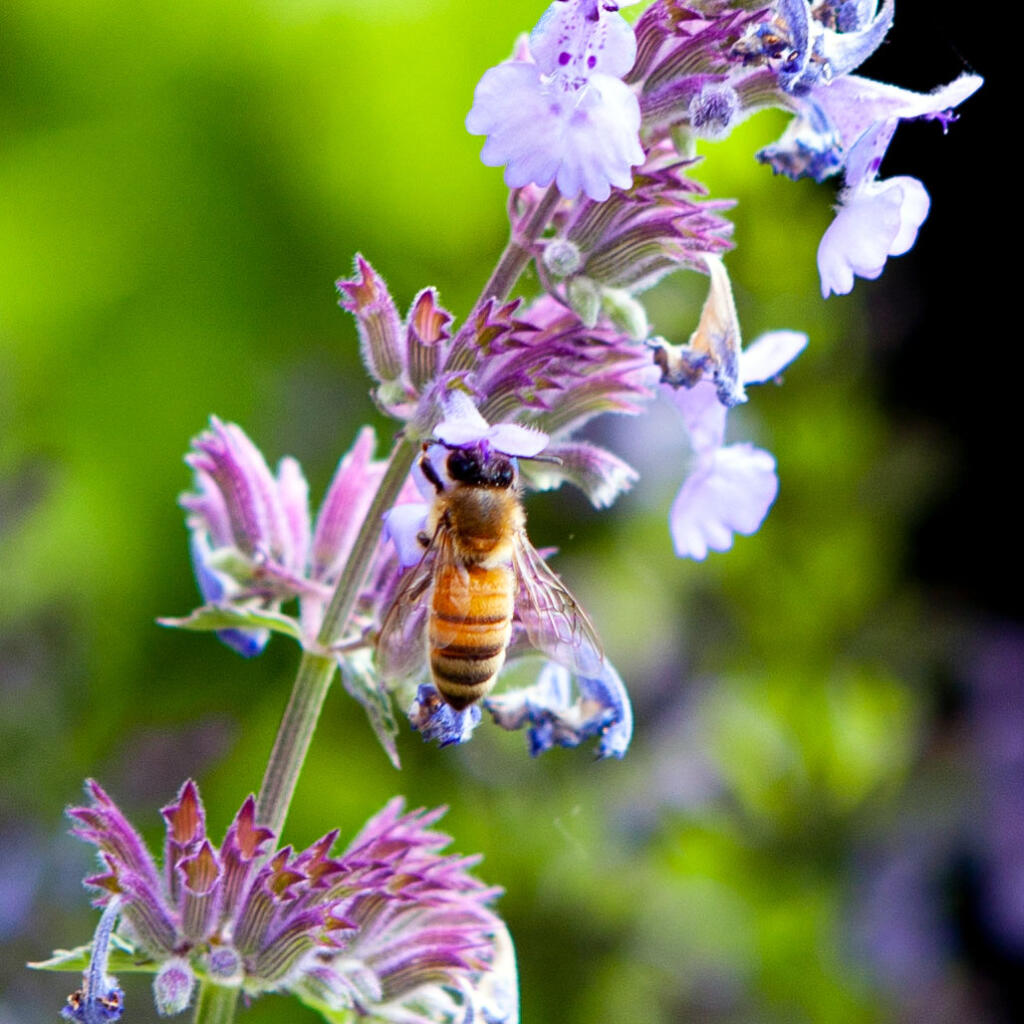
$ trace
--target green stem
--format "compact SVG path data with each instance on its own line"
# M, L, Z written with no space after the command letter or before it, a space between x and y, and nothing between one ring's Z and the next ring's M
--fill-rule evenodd
M194 1013L193 1024L229 1024L233 1021L239 996L239 989L213 985L205 981L201 985Z
M338 641L354 607L361 586L370 567L383 526L383 516L394 504L411 470L420 448L419 440L402 435L397 441L380 484L354 543L352 551L324 617L318 637L318 643L326 649Z
M288 705L281 722L257 801L257 817L261 824L281 835L295 789L325 700L337 666L335 656L306 650L303 655ZM394 503L410 471L419 447L415 440L402 437L396 443L383 477L355 541L350 556L326 611L318 637L318 645L326 652L337 641L350 617L364 579L369 569L383 526L383 515Z
M369 570L383 527L383 515L393 506L421 447L418 438L401 435L396 443L382 479L356 539L348 561L324 615L317 641L320 651L305 651L266 769L257 804L258 821L281 836L288 811L327 693L337 667L336 658L328 652L340 639L355 606L360 589ZM541 199L524 228L513 235L482 292L476 308L490 298L505 300L532 256L533 245L546 228L560 195L553 184Z
M303 655L289 701L280 725L264 776L257 802L257 820L263 825L273 830L276 836L281 835L288 811L318 719L336 669L335 658L306 651Z

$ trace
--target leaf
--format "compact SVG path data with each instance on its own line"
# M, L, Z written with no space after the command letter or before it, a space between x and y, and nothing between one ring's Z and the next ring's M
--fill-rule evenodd
M220 605L203 605L184 618L158 618L158 623L164 626L199 631L204 631L268 629L291 637L301 644L303 639L298 622L292 617L281 613L263 609L251 609Z
M115 934L111 938L109 953L108 968L109 973L156 973L160 966L140 951L133 945ZM88 969L91 957L92 944L88 943L70 950L57 949L48 960L27 963L28 968L39 970L82 973Z
M398 731L398 726L394 716L390 694L381 690L371 663L370 652L363 650L339 657L342 682L347 692L363 706L372 727L390 761L396 769L400 769L400 761L395 741Z

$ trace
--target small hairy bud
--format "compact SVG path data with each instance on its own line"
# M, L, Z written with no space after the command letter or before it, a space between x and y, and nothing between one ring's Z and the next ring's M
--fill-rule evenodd
M194 990L196 979L190 964L185 958L177 957L166 962L161 968L154 980L154 1000L158 1013L162 1016L169 1016L181 1013L188 1007Z
M604 310L614 325L624 332L633 341L642 341L647 338L649 331L649 324L645 308L641 302L624 289L604 288L602 297Z
M601 310L602 295L600 286L593 279L581 275L571 278L568 285L568 297L570 306L587 328L595 327Z
M731 86L722 83L705 85L690 101L689 110L689 119L693 131L701 137L711 140L717 140L725 138L740 107L739 96Z
M210 975L223 985L240 983L242 975L242 960L236 951L230 946L214 946L208 956L207 967Z
M569 276L579 270L582 264L582 257L578 246L572 242L565 239L556 238L551 240L545 247L543 253L543 259L545 267L554 277L561 279Z

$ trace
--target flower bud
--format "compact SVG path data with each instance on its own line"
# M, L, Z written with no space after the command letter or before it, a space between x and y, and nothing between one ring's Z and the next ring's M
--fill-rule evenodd
M177 957L166 962L161 968L154 980L154 1000L157 1011L161 1016L169 1016L181 1013L188 1007L195 987L196 977L189 963L185 958Z
M546 269L556 278L561 279L569 276L579 270L582 264L582 257L578 246L569 240L558 238L554 238L546 245L543 252L543 259Z
M212 947L207 958L207 969L211 979L224 986L241 984L243 971L243 964L240 956L232 946L221 945Z
M739 96L731 86L725 83L708 83L692 97L689 106L689 118L692 129L698 136L715 141L725 138L740 108Z
M596 325L601 309L601 290L595 281L588 277L580 275L571 278L568 284L568 297L570 306L586 327L591 328Z
M615 325L634 341L642 341L648 336L649 326L646 310L640 301L623 289L613 288L604 288L602 295L602 304L604 311Z

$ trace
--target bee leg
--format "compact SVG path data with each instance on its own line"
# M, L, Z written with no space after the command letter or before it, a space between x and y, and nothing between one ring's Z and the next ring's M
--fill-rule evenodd
M435 488L438 493L442 493L445 489L443 482L425 454L419 459L419 466L424 476Z

